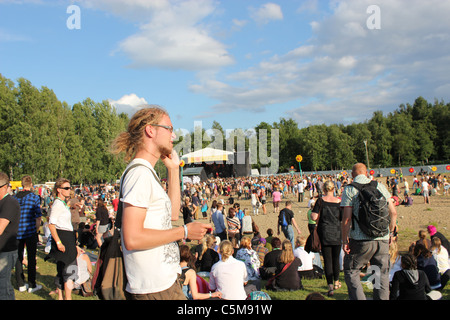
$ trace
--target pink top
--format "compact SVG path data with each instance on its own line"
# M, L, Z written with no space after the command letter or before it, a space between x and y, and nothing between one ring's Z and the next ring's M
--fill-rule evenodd
M276 191L272 193L273 199L274 202L278 202L281 201L281 193L278 191Z

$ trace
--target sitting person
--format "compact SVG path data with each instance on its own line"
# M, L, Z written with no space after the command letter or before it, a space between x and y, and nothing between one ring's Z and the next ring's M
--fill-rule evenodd
M277 237L273 237L271 243L272 251L269 252L265 255L263 265L260 269L260 275L262 279L267 280L274 276L276 271L277 266L277 262L282 252L281 249L281 240Z
M307 279L311 279L315 278L313 261L315 256L313 252L309 252L309 253L305 251L304 247L306 243L306 238L299 236L297 236L296 241L296 247L294 251L294 256L300 259L302 265L298 269L300 279L304 278Z
M427 232L424 230L419 230L418 237L420 238L414 243L417 244L421 244L425 246L425 248L430 249L431 249L432 244L430 239L427 238Z
M219 291L207 293L199 293L197 282L197 275L193 267L194 256L191 254L189 246L185 245L180 245L180 265L182 270L182 274L180 278L180 282L182 283L182 288L183 292L188 300L200 300L212 298L221 298L221 294Z
M432 245L431 249L433 256L437 262L438 270L440 274L441 278L441 287L439 290L443 290L450 278L450 274L449 255L447 249L441 245L441 241L439 237L434 237L432 241Z
M415 245L413 250L413 254L416 258L417 269L424 271L428 279L430 286L432 290L437 289L441 287L441 279L438 268L437 263L432 254L432 252L423 245L419 243Z
M265 238L266 242L266 248L270 251L268 252L272 251L272 244L271 244L273 236L273 231L270 227L268 230L267 228L267 232L266 230L268 236Z
M277 269L274 277L270 279L266 286L266 288L270 290L281 291L294 291L303 288L298 272L298 268L303 264L298 258L294 256L291 242L288 240L284 240L282 244L282 252L279 258L277 265Z
M413 204L413 199L411 195L408 194L404 197L406 198L402 201L402 205L408 206L412 206Z
M209 272L214 264L219 261L219 255L213 248L215 244L216 238L213 234L207 234L202 240L200 244L196 247L195 252L195 256L196 260L195 264L197 271L202 272Z
M432 291L427 277L424 271L417 269L417 262L416 257L412 254L408 253L402 256L401 261L402 270L395 272L392 282L390 293L390 300L422 300L439 299L441 295L438 291Z
M260 266L263 266L264 262L265 255L270 251L265 247L266 243L266 242L265 238L260 237L258 232L258 234L252 240L252 249L256 251L260 260Z
M248 237L243 237L240 244L240 247L236 254L236 259L243 261L247 269L248 278L248 282L246 286L246 290L249 293L254 290L255 287L258 292L261 288L259 269L260 267L260 262L259 257L256 251L252 249L251 244L251 239Z
M221 260L212 266L209 283L211 291L220 291L222 294L222 298L228 300L245 300L247 296L244 286L247 282L247 269L244 263L236 259L232 256L234 251L231 242L227 240L225 240L220 243L219 252L221 256Z
M81 248L85 247L90 250L94 250L98 247L98 243L93 232L91 231L90 226L82 222L79 224L78 235L78 240L80 248Z
M391 284L394 275L397 271L401 270L401 257L399 253L398 245L398 241L392 241L389 247L389 257L390 255L389 264L389 281Z
M75 278L68 280L68 287L72 290L81 290L83 284L87 283L90 290L91 285L88 281L91 279L92 271L92 266L91 261L88 255L82 250L78 250L77 254L76 263L76 271L74 270ZM62 290L58 289L57 290L59 296L59 300L63 300Z

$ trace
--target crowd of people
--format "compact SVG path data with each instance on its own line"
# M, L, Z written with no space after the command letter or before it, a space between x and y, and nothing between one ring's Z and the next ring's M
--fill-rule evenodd
M185 185L183 196L191 206L182 208L183 214L188 211L190 216L210 201L209 218L214 227L213 233L216 238L214 244L220 256L219 242L229 241L234 251L232 257L243 262L247 269L247 280L242 285L247 295L251 292L261 290L261 281L267 280L265 290L297 290L303 288L302 277L306 273L309 278L323 276L328 286L327 296L333 296L334 292L342 287L338 277L345 267L344 258L347 254L342 248L344 238L349 237L349 228L346 236L342 237L342 222L345 218L344 207L354 207L355 189L353 195L346 193L345 188L355 180L367 183L376 180L366 173L356 171L352 178L345 175L313 175L301 177L288 175L280 176L228 178L214 179L201 183ZM372 268L370 261L380 259L379 268L383 269L381 288L374 290L374 299L405 299L405 295L399 292L397 278L393 278L395 271L405 270L412 266L402 267L399 256L397 262L389 259L394 255L389 251L397 246L398 234L396 207L400 205L411 206L411 192L406 179L397 176L386 178L386 186L380 183L378 188L387 201L392 222L389 227L389 232L368 247L359 248L362 264L345 271L347 285L353 284L356 289L348 292L350 299L366 299L359 285L364 270ZM320 258L305 250L305 236L294 237L293 229L300 233L291 208L293 201L303 202L308 198L308 229L311 234L316 226L321 242ZM448 250L443 246L439 246L441 266L438 272L437 262L435 270L439 274L439 285L421 286L422 298L435 299L440 297L439 292L447 283L450 272L448 265ZM273 214L286 217L286 226L278 219L278 236L282 230L285 239L274 238L272 229L267 230L267 237L263 237L258 227L252 220L252 216L258 216L260 210L265 214ZM414 193L423 195L423 191L417 189L427 185L432 189L443 189L447 182L446 176L423 176L420 185L416 182ZM284 263L280 263L280 255L287 248L294 254ZM251 209L240 210L240 200L250 200ZM367 240L359 230L361 239L356 235L352 245L371 242L362 242L357 240ZM438 250L430 245L427 249L428 255L435 255ZM415 266L415 270L422 270L420 260ZM265 261L264 257L272 257L276 254L278 258ZM428 234L433 237L433 226L429 227ZM384 254L378 256L377 250L381 247ZM285 202L285 207L281 209L280 203ZM266 207L271 201L273 208ZM361 255L369 251L369 256ZM245 229L245 225L253 227ZM428 194L435 196L435 192ZM250 223L245 222L248 217Z
M15 299L10 276L14 268L20 291L36 292L42 288L36 281L36 251L39 229L43 226L47 240L47 258L56 261L55 284L59 299L71 300L72 290L83 285L92 271L83 250L99 248L114 226L117 211L122 202L121 230L123 258L127 275L126 298L134 300L183 299L233 299L270 298L270 291L292 291L304 289L302 279L325 278L328 297L342 287L339 275L343 271L350 300L366 300L362 284L363 270L367 270L366 278L373 283L373 299L437 299L449 280L448 241L433 225L428 227L429 240L422 232L407 254L401 256L395 251L398 235L396 205L413 205L406 198L419 189L426 202L436 194L432 191L448 187L447 177L423 176L409 188L405 179L390 178L384 186L368 174L366 166L358 162L353 166L351 174L325 175L278 175L259 177L216 178L194 184L179 182L179 157L173 149L174 132L168 113L158 107L140 109L131 119L127 131L119 135L113 144L114 153L124 153L129 164L118 185L73 187L68 179L58 178L52 189L41 186L34 189L29 175L22 178L22 189L12 194L8 175L0 173L0 289L0 299ZM365 192L374 192L383 204L379 209L386 216L379 230L366 230L362 221L365 210L363 204ZM292 208L293 202L308 202L308 235L302 235ZM261 231L254 218L259 215L272 215L277 218L277 225ZM167 168L168 178L161 182L153 168L160 158ZM23 272L24 249L28 260L28 285ZM183 222L179 227L171 226L181 215ZM240 201L250 201L250 208L241 208ZM79 277L72 278L74 268Z
M225 178L211 179L202 183L193 184L187 183L182 187L180 213L185 225L199 219L209 220L211 225L206 236L195 245L188 240L180 245L180 265L183 271L183 291L189 299L219 298L224 299L244 299L261 290L298 290L303 288L302 278L325 278L330 296L341 287L339 276L343 268L343 258L341 228L343 213L341 202L345 187L353 181L346 176L328 176L312 175L299 179L289 175L280 176ZM19 202L27 220L18 235L17 261L14 265L19 291L35 292L43 287L36 283L36 248L41 239L47 243L46 252L57 261L57 270L56 292L60 299L70 299L72 290L88 280L89 276L76 283L67 282L68 272L75 261L84 266L80 274L92 274L92 265L79 262L87 258L79 248L94 250L99 248L112 227L118 204L118 185L99 185L71 187L68 180L58 180L53 189L43 186L32 187L30 176L25 176L21 187L14 191L8 190ZM405 298L410 299L417 298L420 293L400 290L407 280L416 279L416 283L421 287L420 294L427 293L433 298L440 297L436 293L448 283L450 272L448 255L449 241L431 225L427 231L421 230L417 241L411 245L408 255L404 257L390 251L389 271L389 299ZM305 251L306 237L301 235L291 209L293 201L303 202L308 198L308 229L311 234L317 226L322 245L318 259L317 253ZM285 217L285 226L279 218L277 237L271 227L263 236L253 218L260 213L264 215L271 214ZM386 184L390 191L388 196L394 200L394 205L399 205L395 197L408 197L411 193L406 179L399 181L395 178L388 178ZM446 177L441 180L430 177L428 185L439 189L440 182L445 187ZM239 201L250 200L251 208L241 209ZM206 287L197 283L200 276L210 280ZM28 283L24 282L23 262L27 264ZM44 226L44 238L38 239L34 230L38 232ZM225 276L222 270L241 270ZM414 179L413 189L424 185ZM70 230L77 230L76 238L70 237ZM402 275L393 273L403 270L411 270ZM396 230L390 249L395 247ZM162 186L167 192L167 182L163 181ZM57 250L51 251L52 239ZM238 268L240 260L246 268ZM54 254L64 252L64 258ZM234 281L242 276L243 281ZM299 236L294 236L294 228ZM267 203L273 203L269 209Z

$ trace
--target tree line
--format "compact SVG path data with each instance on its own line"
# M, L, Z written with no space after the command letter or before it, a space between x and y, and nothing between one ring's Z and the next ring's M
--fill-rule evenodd
M54 92L46 87L38 89L32 85L30 81L23 78L17 79L17 85L0 75L0 141L1 145L0 154L0 170L10 175L13 180L20 180L23 175L28 174L33 177L35 183L44 183L62 177L70 179L73 184L113 181L119 177L125 166L124 162L112 155L109 151L110 142L117 134L125 129L129 120L126 114L117 114L114 108L107 101L95 102L88 98L71 106L64 102L59 101Z
M295 120L283 118L271 124L264 122L259 123L255 128L248 130L237 128L230 132L226 132L218 122L214 121L211 130L196 127L193 132L187 134L177 133L182 136L177 145L184 144L179 150L185 150L188 145L192 150L207 146L224 150L238 150L238 146L243 143L246 151L251 150L256 158L251 162L253 168L260 168L273 161L278 161L278 173L286 173L293 167L297 172L299 168L296 156L301 155L303 159L301 165L303 171L315 171L351 169L354 163L361 162L366 163L371 168L417 165L423 165L431 162L435 164L448 162L450 158L450 103L435 100L432 104L428 102L422 97L418 97L413 104L402 104L394 111L384 115L382 111L375 111L371 118L361 123L353 123L348 125L338 124L327 125L323 124L300 128ZM252 141L259 141L261 132L267 133L267 144L266 149L270 160L260 161L259 143L253 143L257 148L252 150ZM272 139L271 135L274 129L278 129L278 148L272 148L271 143ZM275 157L271 154L273 150L277 151ZM239 139L245 139L245 142L238 142ZM198 137L202 137L199 146Z
M0 170L9 174L12 179L18 180L25 174L31 175L36 183L52 181L59 177L66 177L74 184L113 181L119 178L126 165L122 158L112 155L109 150L111 141L128 126L129 116L123 113L118 114L116 110L108 101L96 102L88 98L72 106L60 101L52 90L44 86L38 89L27 79L19 78L16 83L0 75ZM303 158L301 165L304 171L332 170L348 169L356 162L369 162L370 168L424 164L430 161L435 163L450 160L450 104L438 100L431 104L419 96L412 105L403 103L394 111L386 115L377 110L368 121L347 125L337 124L327 125L323 124L300 128L295 120L282 118L271 124L262 121L254 129L246 130L237 127L232 133L226 132L216 120L210 128L222 132L220 141L204 139L200 142L201 148L210 145L224 149L231 145L236 149L243 143L246 151L265 129L267 133L267 151L270 159L271 155L271 133L277 128L279 136L277 153L279 173L287 172L291 166L299 168L295 158L299 153ZM189 143L191 150L199 147L194 138L194 133L178 133L179 138L174 145ZM253 161L253 168L261 168L265 162L258 158ZM164 166L159 162L156 169L161 176L165 176ZM207 136L207 131L202 127L202 137Z

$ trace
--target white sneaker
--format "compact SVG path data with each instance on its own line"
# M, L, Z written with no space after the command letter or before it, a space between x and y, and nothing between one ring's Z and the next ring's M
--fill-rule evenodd
M42 285L36 285L36 287L32 288L28 288L28 292L31 293L32 293L41 289L42 289Z
M24 292L28 290L28 284L24 284L26 285L19 287L19 292Z

